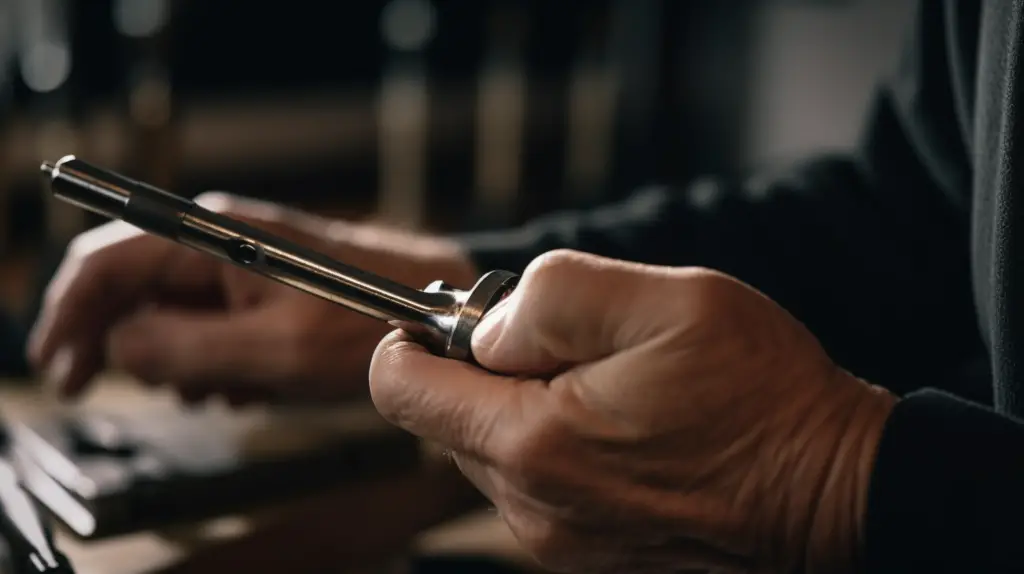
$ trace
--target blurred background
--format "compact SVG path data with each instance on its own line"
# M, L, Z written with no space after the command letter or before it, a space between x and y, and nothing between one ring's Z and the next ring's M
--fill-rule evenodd
M41 296L71 237L103 221L47 196L38 165L69 154L189 197L214 189L270 200L330 216L383 221L404 228L444 233L513 226L551 210L582 208L612 201L653 182L682 185L703 174L736 175L855 145L874 86L894 66L914 0L0 0L0 401L1 419L46 406L29 382L22 349ZM468 504L458 481L419 470L420 445L392 427L379 428L355 414L316 416L304 410L266 414L190 411L124 385L106 385L89 409L50 413L27 426L0 425L0 448L8 426L22 430L9 441L33 494L64 493L42 503L68 526L83 508L115 542L64 543L83 573L235 571L240 559L273 571L323 571L353 548L388 556ZM213 570L152 570L153 563L192 552L196 533L173 533L158 545L146 531L188 518L229 511L210 502L234 501L231 512L263 508L276 491L309 493L273 523L223 551L195 552ZM432 544L483 549L490 531L471 521ZM339 516L351 517L360 544L338 544ZM53 490L56 468L76 471L74 484ZM309 568L273 567L275 558L305 559ZM400 571L457 573L451 562L439 561L437 568ZM102 413L106 407L132 414L119 419ZM167 407L166 418L145 409Z
M332 216L381 219L402 227L448 232L512 225L544 212L603 203L651 182L683 184L702 173L740 173L816 151L848 147L854 142L874 84L893 64L911 9L911 0L554 0L363 0L339 3L315 0L0 0L0 310L8 319L0 360L6 373L19 373L22 332L34 313L37 298L69 238L98 222L77 209L49 202L41 187L38 164L69 154L189 196L214 188L274 200Z

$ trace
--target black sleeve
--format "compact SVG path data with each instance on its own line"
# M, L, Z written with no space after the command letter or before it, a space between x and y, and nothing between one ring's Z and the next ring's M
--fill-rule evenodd
M612 257L657 264L706 266L729 273L763 291L808 325L838 362L859 375L901 393L912 390L924 379L955 392L985 399L992 391L984 386L966 389L956 371L968 358L982 354L971 293L969 255L969 206L966 173L948 171L944 165L966 166L966 153L956 147L957 125L941 66L922 75L924 57L945 61L940 38L928 38L927 55L915 46L895 82L880 90L858 152L848 156L815 158L782 173L768 173L745 180L707 178L682 188L658 187L640 191L627 201L591 211L553 214L514 230L469 235L462 238L481 270L504 268L519 272L537 255L556 248L570 248ZM953 145L920 153L918 135L906 126L942 114L950 133L925 134ZM928 95L923 109L918 98Z
M889 418L880 444L868 494L863 571L869 574L944 572L971 573L1024 572L1024 423L947 393L919 388L929 384L989 402L992 381L980 371L984 386L970 386L951 366L986 354L976 325L970 285L969 221L971 169L965 142L971 133L969 94L976 86L971 73L971 32L977 42L978 1L920 1L917 24L899 74L880 90L858 155L818 158L781 175L745 181L709 180L684 188L647 189L625 203L590 212L557 214L516 230L465 237L466 242L480 267L522 269L531 258L549 249L567 247L625 259L672 265L705 265L726 271L760 288L808 324L842 365L872 381L906 393Z
M1024 422L939 391L925 390L910 394L897 404L886 425L879 448L869 490L864 538L865 562L863 571L870 574L896 574L946 572L981 574L1024 572L1024 431ZM956 188L967 186L971 176L962 152L966 133L970 134L972 97L976 82L971 68L976 59L981 3L967 0L923 1L914 43L908 53L903 74L892 84L891 101L912 148L943 191L957 199ZM1009 12L1009 5L996 4L999 8Z
M957 573L988 574L1024 571L1024 454L1024 424L985 408L937 391L923 390L911 394L898 403L889 418L879 448L868 498L865 538L865 563L862 571L868 574Z

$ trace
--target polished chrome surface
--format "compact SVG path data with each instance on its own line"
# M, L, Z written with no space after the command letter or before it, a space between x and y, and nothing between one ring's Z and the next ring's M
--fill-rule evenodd
M455 310L451 326L446 332L444 356L459 360L472 361L471 341L473 332L481 319L496 304L510 294L517 284L519 276L510 272L497 270L483 275L469 292L462 292L461 303ZM455 290L441 282L436 282L426 291L450 292Z
M40 168L50 179L53 194L63 200L93 212L113 218L120 218L133 192L127 184L133 183L127 180L118 181L123 178L107 178L105 173L99 172L70 155L61 159L55 164L46 162Z
M484 313L514 287L517 275L503 271L494 271L484 275L471 290L463 291L441 283L419 290L345 264L323 254L288 241L226 216L205 209L191 201L67 156L55 164L44 163L40 170L49 177L52 192L59 198L91 211L128 222L150 232L164 236L290 286L409 331L435 353L461 360L472 360L470 345L472 331Z
M441 318L454 313L458 302L456 297L449 293L426 293L348 265L304 247L270 236L259 230L241 224L221 215L197 207L184 217L179 234L181 242L256 272L351 309L387 322L408 321L439 329L443 328Z

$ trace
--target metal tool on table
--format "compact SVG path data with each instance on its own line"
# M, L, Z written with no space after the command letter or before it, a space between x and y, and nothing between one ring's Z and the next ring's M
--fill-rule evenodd
M66 156L54 164L44 163L40 169L49 177L52 194L63 200L93 212L130 223L144 230L195 248L281 282L408 331L434 353L457 360L472 361L471 336L478 322L489 309L513 290L519 277L508 271L492 271L482 276L471 289L464 291L438 281L421 290L397 283L349 265L236 220L203 208L190 200L81 161L72 156Z
M6 545L6 555L0 570L6 574L36 574L40 573L73 574L74 571L67 559L55 546L50 531L46 528L34 502L20 486L13 468L6 461L0 461L0 537Z

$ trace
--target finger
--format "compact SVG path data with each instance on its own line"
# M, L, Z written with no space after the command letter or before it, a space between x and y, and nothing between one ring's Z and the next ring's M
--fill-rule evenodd
M296 372L294 345L283 342L284 331L275 327L283 324L270 308L235 314L176 311L151 309L140 312L113 327L108 339L108 356L112 366L151 383L170 383L180 389L193 388L207 388L212 383L265 387L278 384Z
M630 346L655 332L664 313L652 312L651 292L673 274L669 268L645 266L568 251L553 251L534 260L524 273L516 290L482 319L473 336L473 354L480 364L496 372L525 375L549 374L566 366L600 359L626 346Z
M102 365L102 346L79 342L102 340L108 327L148 298L167 298L183 300L202 300L204 296L220 294L217 288L223 266L217 259L162 238L148 234L122 221L113 221L77 236L69 246L64 259L47 289L26 349L29 360L39 370L45 371L55 352L62 347L73 347L75 356L85 364ZM314 217L283 209L270 203L245 199L223 193L208 193L197 197L196 202L207 208L289 237L326 228L326 223ZM76 370L70 372L71 380L50 382L55 387L81 388L95 373Z
M298 210L290 209L278 204L218 191L209 191L201 194L195 198L195 202L202 207L213 212L224 214L264 229L273 229L274 233L290 240L313 237L325 237L332 221L316 215Z
M73 241L62 263L46 291L39 315L30 335L27 353L35 368L45 370L59 348L73 348L75 357L84 364L102 364L102 355L96 356L103 348L93 342L101 338L109 324L139 304L145 294L159 288L187 291L212 291L216 277L211 268L210 260L162 238L144 235L122 222L113 222L85 233ZM54 385L76 387L83 385L80 376L90 377L93 373L73 370L68 381L53 381Z
M380 412L386 419L416 435L489 462L501 459L518 438L547 409L544 384L534 380L519 380L491 374L464 362L448 360L432 355L410 340L405 333L398 331L387 336L378 347L370 365L370 388L372 400Z
M102 367L102 354L95 341L79 340L68 343L56 350L51 361L47 365L46 370L42 375L43 383L47 390L60 398L67 399L79 395L84 388L82 381L87 381ZM74 385L70 387L63 384L69 380Z

